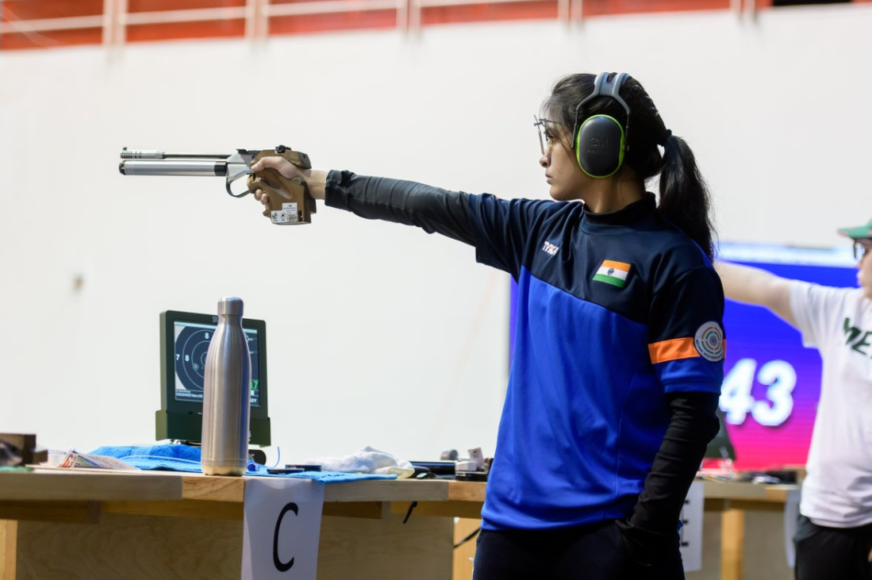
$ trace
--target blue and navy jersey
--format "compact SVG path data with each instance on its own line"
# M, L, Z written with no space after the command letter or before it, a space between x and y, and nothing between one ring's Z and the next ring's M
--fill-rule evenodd
M725 343L722 329L723 293L720 281L707 257L685 234L656 217L654 195L611 214L591 214L581 203L520 200L505 201L486 195L469 197L470 218L477 228L477 260L509 272L519 285L515 344L510 378L483 515L486 529L520 528L533 529L578 525L626 517L636 503L669 422L664 394L681 391L721 392Z
M609 215L590 213L582 203L526 200L502 200L490 195L459 194L408 182L330 172L326 202L365 217L414 225L475 245L478 261L511 273L519 287L515 341L510 378L482 515L485 529L547 529L625 518L633 511L669 423L667 394L686 392L719 393L723 377L724 340L722 322L724 299L720 281L706 255L682 232L656 214L654 194Z

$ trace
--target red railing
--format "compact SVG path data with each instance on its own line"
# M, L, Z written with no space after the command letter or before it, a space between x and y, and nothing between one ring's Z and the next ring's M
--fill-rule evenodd
M772 0L0 0L0 50L58 47L76 45L119 45L124 43L203 38L262 38L276 35L299 34L358 29L397 29L413 32L423 26L448 23L517 20L559 19L569 24L591 17L638 13L713 10L731 10L741 17L772 6Z

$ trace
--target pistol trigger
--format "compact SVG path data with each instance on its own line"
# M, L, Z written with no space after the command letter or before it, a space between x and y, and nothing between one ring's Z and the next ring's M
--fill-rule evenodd
M244 176L255 174L250 168L246 168L233 175L228 175L226 179L226 191L230 196L238 198L248 195L251 191L247 189L239 193L233 193L231 186L232 184Z

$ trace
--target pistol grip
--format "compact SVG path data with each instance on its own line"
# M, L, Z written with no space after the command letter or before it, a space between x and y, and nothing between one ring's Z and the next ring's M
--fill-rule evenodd
M248 190L252 193L259 189L268 195L269 205L264 211L264 215L271 218L272 223L279 225L294 225L311 223L311 214L316 212L315 200L311 197L305 180L298 178L288 179L273 168L268 168L253 175L249 175L248 184ZM253 159L252 164L267 156L281 156L302 169L307 169L311 167L308 157L305 153L287 150L280 155L270 149L261 152Z

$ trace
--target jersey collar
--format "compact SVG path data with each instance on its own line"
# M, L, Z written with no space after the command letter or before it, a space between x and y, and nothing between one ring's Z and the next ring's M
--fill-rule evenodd
M585 208L584 217L585 221L591 224L598 225L626 225L638 222L650 214L656 208L656 199L654 194L650 192L646 192L644 197L640 200L636 201L619 210L611 212L594 213Z

